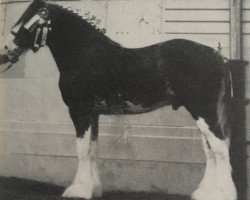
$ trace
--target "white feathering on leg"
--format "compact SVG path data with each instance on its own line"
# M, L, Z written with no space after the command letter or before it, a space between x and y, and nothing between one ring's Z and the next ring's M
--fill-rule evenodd
M77 138L77 150L79 162L77 171L73 184L66 189L63 195L63 197L77 197L81 198L90 199L94 197L100 197L102 193L102 188L101 183L99 177L96 161L95 160L96 156L96 152L95 152L97 144L96 143L91 141L91 134L90 130L85 133L84 138Z
M229 143L228 139L224 140L221 140L214 135L209 129L209 127L203 118L199 118L197 121L197 125L201 131L203 135L208 141L215 158L215 170L213 174L215 174L214 180L204 188L202 188L203 191L199 190L200 188L193 193L192 199L199 200L237 200L237 194L235 186L232 179L231 172L231 167L229 159ZM213 191L208 185L212 186ZM202 186L203 182L202 180L201 184Z

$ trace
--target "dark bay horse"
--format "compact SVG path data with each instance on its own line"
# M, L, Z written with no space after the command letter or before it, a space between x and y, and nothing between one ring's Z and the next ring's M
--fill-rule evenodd
M56 5L46 3L41 0L34 0L13 27L5 48L6 54L1 55L1 63L9 62L13 64L18 61L19 55L29 49L37 52L41 46L48 45L51 51L60 72L59 86L63 100L68 107L70 115L75 127L77 137L78 169L73 183L65 190L63 197L79 197L88 199L101 196L102 188L95 159L95 150L99 131L90 131L96 128L95 124L100 114L137 114L151 111L170 104L175 110L182 105L188 110L196 122L201 133L207 161L205 175L199 186L192 195L192 199L199 200L237 200L237 193L231 175L231 170L229 152L229 129L228 118L230 110L229 102L232 96L232 86L228 64L217 51L209 47L188 40L176 39L137 49L125 48L108 38L97 27L93 26L76 14Z

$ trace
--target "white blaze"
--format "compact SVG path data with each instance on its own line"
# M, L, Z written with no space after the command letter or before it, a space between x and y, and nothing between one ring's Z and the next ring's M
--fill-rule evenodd
M14 35L10 33L10 35L9 33L6 39L5 45L7 48L6 50L8 54L8 52L13 52L14 50L18 48L18 47L14 42L15 36Z

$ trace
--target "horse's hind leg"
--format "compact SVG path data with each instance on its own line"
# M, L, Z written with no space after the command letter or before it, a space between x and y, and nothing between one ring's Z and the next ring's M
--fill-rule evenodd
M229 142L228 138L219 139L210 129L208 124L206 123L204 119L200 118L197 121L197 125L202 133L203 137L205 137L207 141L209 153L206 154L209 159L210 153L214 156L213 161L214 159L214 165L210 170L209 174L214 177L209 178L205 185L200 185L204 187L200 187L193 193L192 198L196 200L237 200L237 195L234 183L233 182L231 174L231 168L229 154ZM208 159L207 168L211 164L211 160Z
M102 188L98 173L97 165L95 159L96 155L97 141L97 133L98 129L95 127L97 118L90 121L91 125L85 133L79 134L78 132L76 142L77 148L78 162L79 160L77 171L72 185L67 188L63 194L63 197L75 197L89 199L101 196L102 192ZM79 131L79 127L76 126L77 132Z
M193 199L206 199L208 198L208 194L210 194L214 192L214 185L212 184L216 178L216 163L215 156L207 140L204 135L202 135L202 139L204 151L206 156L206 161L207 159L205 173L203 178L199 185L199 187L194 191L192 195Z

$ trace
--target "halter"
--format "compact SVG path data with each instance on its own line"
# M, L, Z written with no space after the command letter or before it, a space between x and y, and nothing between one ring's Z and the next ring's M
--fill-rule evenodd
M21 23L14 27L11 32L14 36L16 36L22 26L24 28L31 33L34 33L36 30L33 46L31 49L35 52L41 47L45 46L47 41L47 37L50 30L51 32L51 21L49 18L49 12L46 6L41 8L40 8L36 14L27 22L24 24Z

